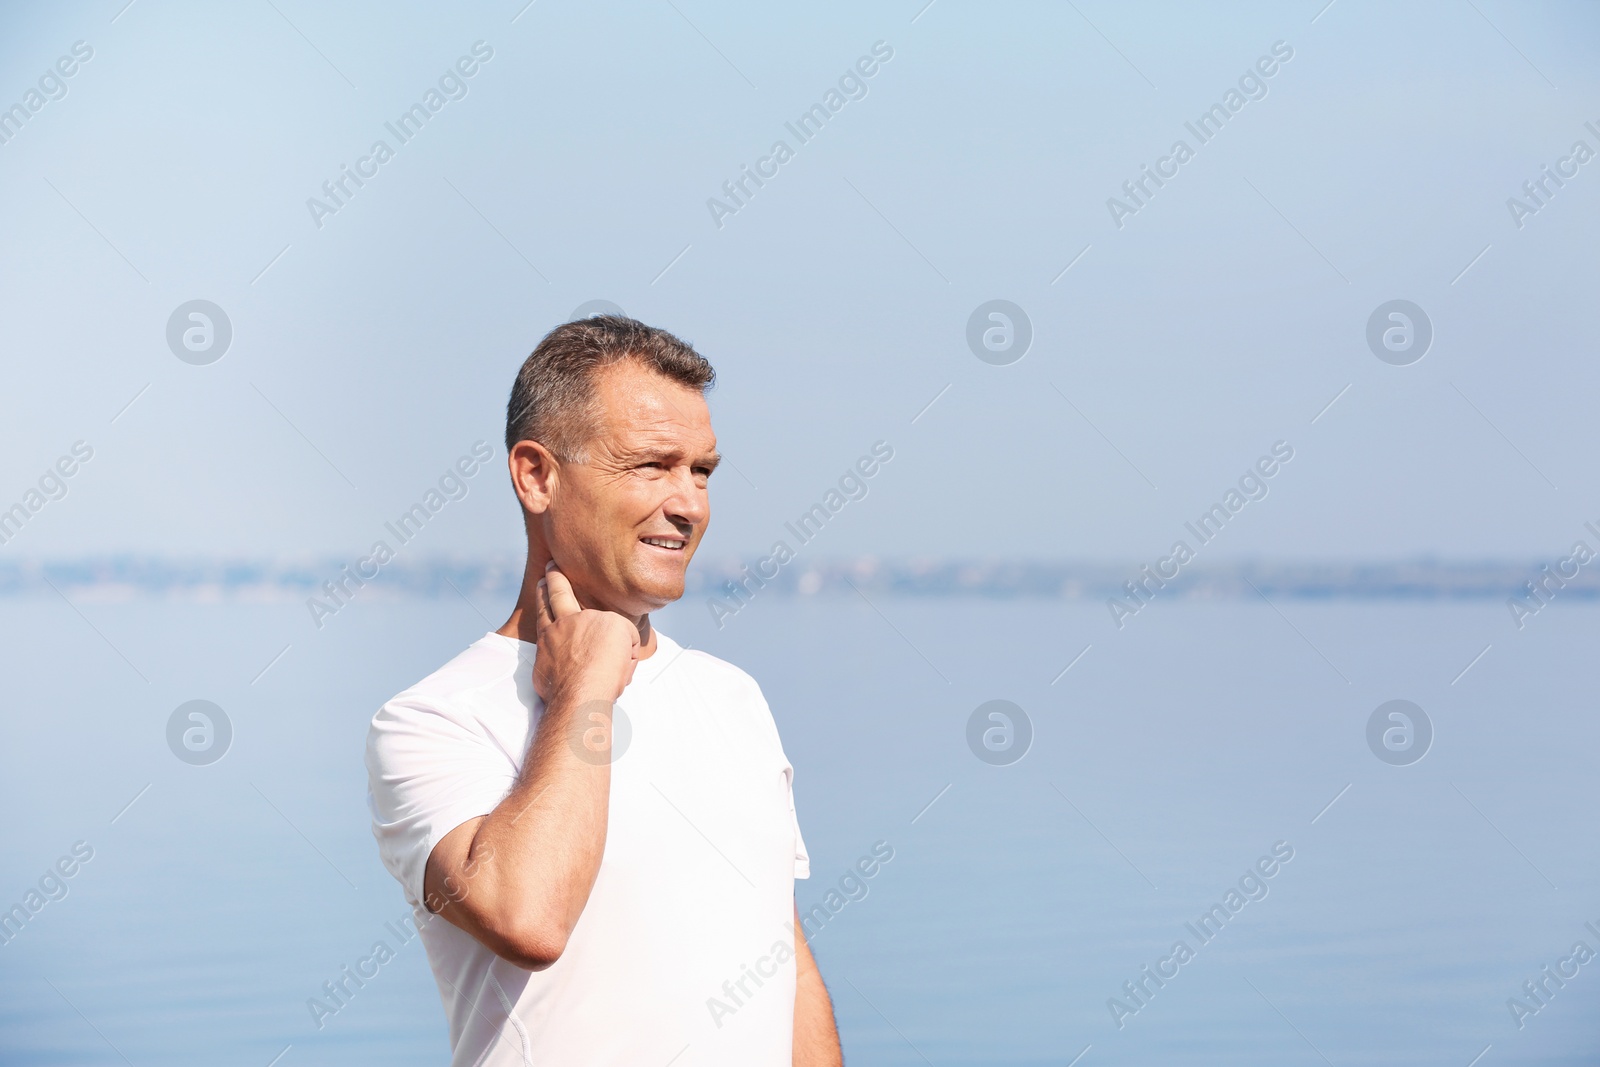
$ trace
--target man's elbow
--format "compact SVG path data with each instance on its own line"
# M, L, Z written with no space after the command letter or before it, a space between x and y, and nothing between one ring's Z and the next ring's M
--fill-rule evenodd
M562 909L539 904L543 894L526 886L500 886L486 883L471 894L452 901L452 905L441 912L446 919L468 933L497 956L523 969L538 970L554 964L566 950L572 926Z
M507 962L527 970L540 970L554 964L566 950L570 932L561 924L535 918L521 918L508 924L498 932L488 947Z

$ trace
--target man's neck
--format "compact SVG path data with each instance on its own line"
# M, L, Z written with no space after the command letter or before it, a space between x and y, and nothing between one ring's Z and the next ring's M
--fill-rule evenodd
M638 659L642 660L648 658L656 652L658 645L656 632L650 622L649 614L645 614L636 619L630 616L626 616L638 629L640 641Z
M536 577L531 570L526 575L517 603L506 623L495 632L499 634L536 644L535 614L537 610L538 582L543 573L542 566ZM659 644L648 613L638 616L617 612L637 627L640 643L638 659L643 660L654 654ZM606 610L599 601L574 585L573 592L581 607Z

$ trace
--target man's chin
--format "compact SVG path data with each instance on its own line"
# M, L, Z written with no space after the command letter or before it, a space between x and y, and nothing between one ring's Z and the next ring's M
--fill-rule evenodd
M630 591L629 599L635 604L641 607L641 613L647 613L661 609L683 597L685 590L684 576L680 574L675 576L637 582Z

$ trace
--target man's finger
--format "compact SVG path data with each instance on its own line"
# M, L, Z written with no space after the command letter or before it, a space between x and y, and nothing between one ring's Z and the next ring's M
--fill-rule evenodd
M544 581L550 607L552 620L578 613L582 609L573 592L570 583L557 566L546 570Z
M545 580L541 579L535 586L533 613L536 644L543 630L550 620Z

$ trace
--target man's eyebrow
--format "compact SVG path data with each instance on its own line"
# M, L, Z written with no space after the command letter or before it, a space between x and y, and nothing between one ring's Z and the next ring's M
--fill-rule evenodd
M683 451L670 447L644 447L627 452L627 459L635 460L667 461L684 455ZM723 458L720 452L714 450L692 462L697 466L703 466L714 470L721 462Z

